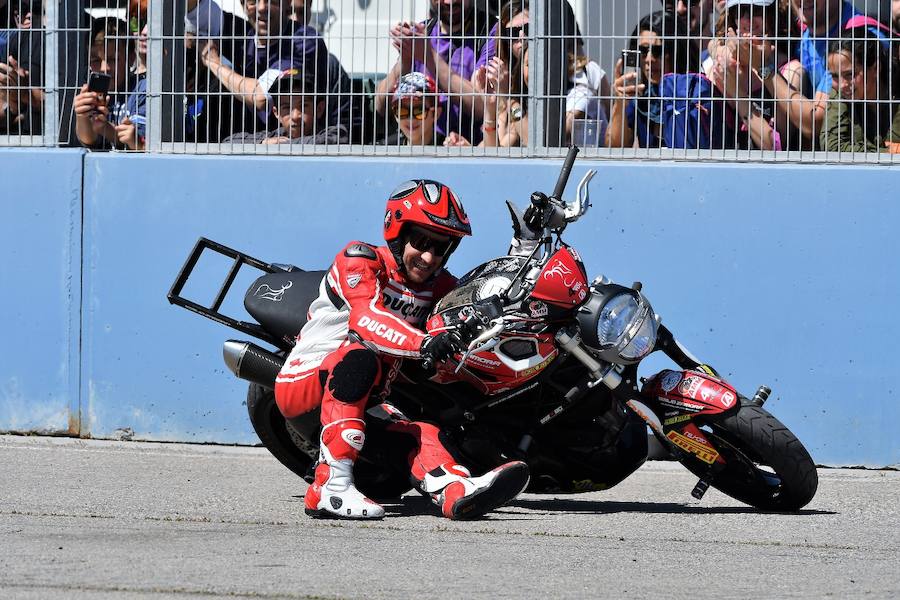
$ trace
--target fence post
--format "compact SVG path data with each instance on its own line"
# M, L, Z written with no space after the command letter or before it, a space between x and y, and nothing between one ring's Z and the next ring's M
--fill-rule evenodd
M545 143L543 137L543 125L545 121L545 102L543 96L546 86L546 49L547 21L545 17L549 4L548 0L532 0L530 4L530 12L529 59L529 87L528 98L529 132L526 153L529 157L537 156L539 150L545 148Z
M60 69L58 57L59 37L59 6L56 2L52 1L45 4L45 14L46 22L42 25L45 42L45 53L43 57L44 83L43 117L42 130L44 147L54 147L58 144L59 138L59 73Z
M149 32L147 66L148 79L147 84L147 131L146 147L149 152L160 152L162 145L162 102L164 51L163 29L164 23L164 5L166 0L149 0L148 7Z

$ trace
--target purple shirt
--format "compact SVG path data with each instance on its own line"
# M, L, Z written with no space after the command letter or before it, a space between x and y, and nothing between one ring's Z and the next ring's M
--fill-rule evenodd
M458 38L442 33L440 23L436 22L429 33L431 47L450 66L450 70L469 82L478 68L485 66L496 53L496 38L497 24L492 28L486 39L478 39L470 33ZM481 141L480 123L473 120L469 114L463 113L459 102L452 102L446 93L441 93L439 101L444 108L444 118L435 126L439 133L446 135L450 132L456 132L470 140L473 145ZM412 70L426 73L436 80L435 74L430 72L423 63L415 61Z

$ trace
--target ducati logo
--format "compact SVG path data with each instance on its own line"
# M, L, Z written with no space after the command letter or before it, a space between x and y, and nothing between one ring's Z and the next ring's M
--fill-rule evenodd
M351 289L357 286L361 280L362 276L361 274L351 274L346 277L346 283Z
M544 279L550 279L553 277L558 277L562 280L564 285L571 288L577 279L569 276L573 275L572 270L564 264L561 259L557 259L555 263L548 269L544 273Z
M282 301L286 291L292 287L292 281L288 281L285 285L278 289L273 288L267 284L261 284L254 293L254 296L262 299L274 302L278 302Z

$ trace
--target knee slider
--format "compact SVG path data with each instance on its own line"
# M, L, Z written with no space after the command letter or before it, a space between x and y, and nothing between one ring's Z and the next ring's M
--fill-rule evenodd
M377 382L380 376L380 361L375 353L366 349L359 349L348 352L332 369L328 384L328 389L335 400L346 403L355 403L367 398L372 388Z

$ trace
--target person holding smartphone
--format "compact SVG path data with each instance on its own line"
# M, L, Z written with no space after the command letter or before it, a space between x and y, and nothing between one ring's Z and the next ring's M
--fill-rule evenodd
M141 76L132 77L129 69L134 61L135 55L128 24L115 18L98 19L93 23L91 34L89 82L83 86L75 98L73 108L76 119L76 134L81 144L92 149L112 149L143 150L145 146L146 102L146 78Z
M661 118L661 101L658 87L665 73L676 72L685 72L692 58L681 46L676 51L672 38L680 35L678 22L674 14L658 11L645 16L635 29L630 46L616 64L613 85L614 96L606 140L608 147L631 147L636 144L643 148L660 146L659 129Z

